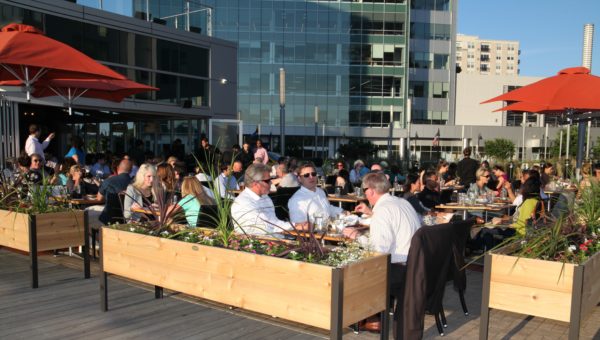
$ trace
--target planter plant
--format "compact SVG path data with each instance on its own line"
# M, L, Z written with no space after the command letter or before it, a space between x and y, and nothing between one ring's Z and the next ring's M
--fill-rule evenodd
M45 179L41 184L14 183L10 184L6 181L2 181L0 185L0 246L18 250L28 253L31 263L31 282L32 288L38 288L38 252L82 246L84 262L84 278L90 278L89 241L87 225L87 212L72 209L60 204L49 204L52 188Z
M593 182L590 186L579 188L580 198L562 215L546 224L535 223L524 238L510 240L500 247L485 254L480 332L480 340L488 337L489 309L496 309L546 318L569 323L569 339L578 339L581 322L593 311L600 300L600 291L598 283L600 279L600 240L598 236L600 232L600 184Z
M376 254L360 248L354 244L344 247L327 248L321 245L321 237L309 229L308 237L295 241L235 234L229 215L230 203L217 199L216 204L219 210L217 228L211 230L200 228L180 229L167 223L114 225L102 227L100 235L101 251L101 307L103 311L108 311L108 275L113 274L155 286L155 297L162 297L163 288L185 293L197 297L301 323L330 331L331 337L338 339L342 337L342 329L381 311L386 327L389 301L388 277L390 270L390 255Z

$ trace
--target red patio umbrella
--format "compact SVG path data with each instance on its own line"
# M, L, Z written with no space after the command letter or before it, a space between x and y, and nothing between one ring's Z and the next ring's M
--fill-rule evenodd
M143 92L160 90L157 88L153 87L126 79L122 80L118 79L53 79L42 83L35 87L33 94L36 97L58 96L67 101L69 108L69 114L71 114L71 106L74 101L81 97L107 100L116 102L120 102L126 97Z
M543 79L531 84L503 94L480 103L482 104L497 101L510 101L525 102L532 105L539 105L553 110L556 109L563 111L571 110L576 111L589 111L600 110L600 77L595 76L590 74L590 70L584 67L574 67L561 70L557 75Z
M41 31L31 26L19 24L10 24L0 29L0 81L17 81L18 85L26 86L28 101L31 88L37 81L45 81L60 78L92 78L127 79L123 76L75 49L63 43L45 36Z
M545 114L562 113L566 110L564 108L556 107L552 107L545 105L527 102L514 102L491 112L510 111L516 111L538 113Z

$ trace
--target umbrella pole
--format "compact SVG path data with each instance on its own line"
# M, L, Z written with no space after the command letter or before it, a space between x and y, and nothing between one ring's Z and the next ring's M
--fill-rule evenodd
M585 145L587 125L585 121L579 121L578 126L578 137L576 165L576 174L579 179L580 175L580 171L581 169L584 156L584 147Z
M571 122L571 118L568 117L567 120L568 125L567 126L566 146L565 168L565 178L569 178L569 167L570 147L570 132Z

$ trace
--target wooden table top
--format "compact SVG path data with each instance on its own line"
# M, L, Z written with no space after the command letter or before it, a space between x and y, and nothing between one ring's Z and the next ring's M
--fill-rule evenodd
M457 203L449 203L445 204L441 204L434 207L438 209L461 210L470 210L493 211L500 211L508 208L512 206L512 204L504 204L496 203L491 205L487 204L464 205L460 205Z
M102 205L106 202L104 200L100 200L96 199L96 196L91 197L91 196L80 198L65 197L59 196L54 196L50 198L57 202L65 203L69 203L75 205Z
M336 196L332 194L328 194L327 197L330 202L341 202L354 203L358 203L363 201L367 201L367 198L363 196L364 197L356 197L358 196L352 194L342 195L340 197L336 197Z

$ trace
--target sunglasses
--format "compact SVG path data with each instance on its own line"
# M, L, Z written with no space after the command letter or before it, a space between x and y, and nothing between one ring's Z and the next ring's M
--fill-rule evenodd
M262 179L264 180L259 180L267 184L270 184L271 183L271 179Z
M486 176L480 176L482 177L489 178L491 176L488 175Z
M300 175L305 178L313 177L317 177L317 172L309 172L311 173L307 173Z
M41 161L38 159L33 159L32 162L38 163Z

